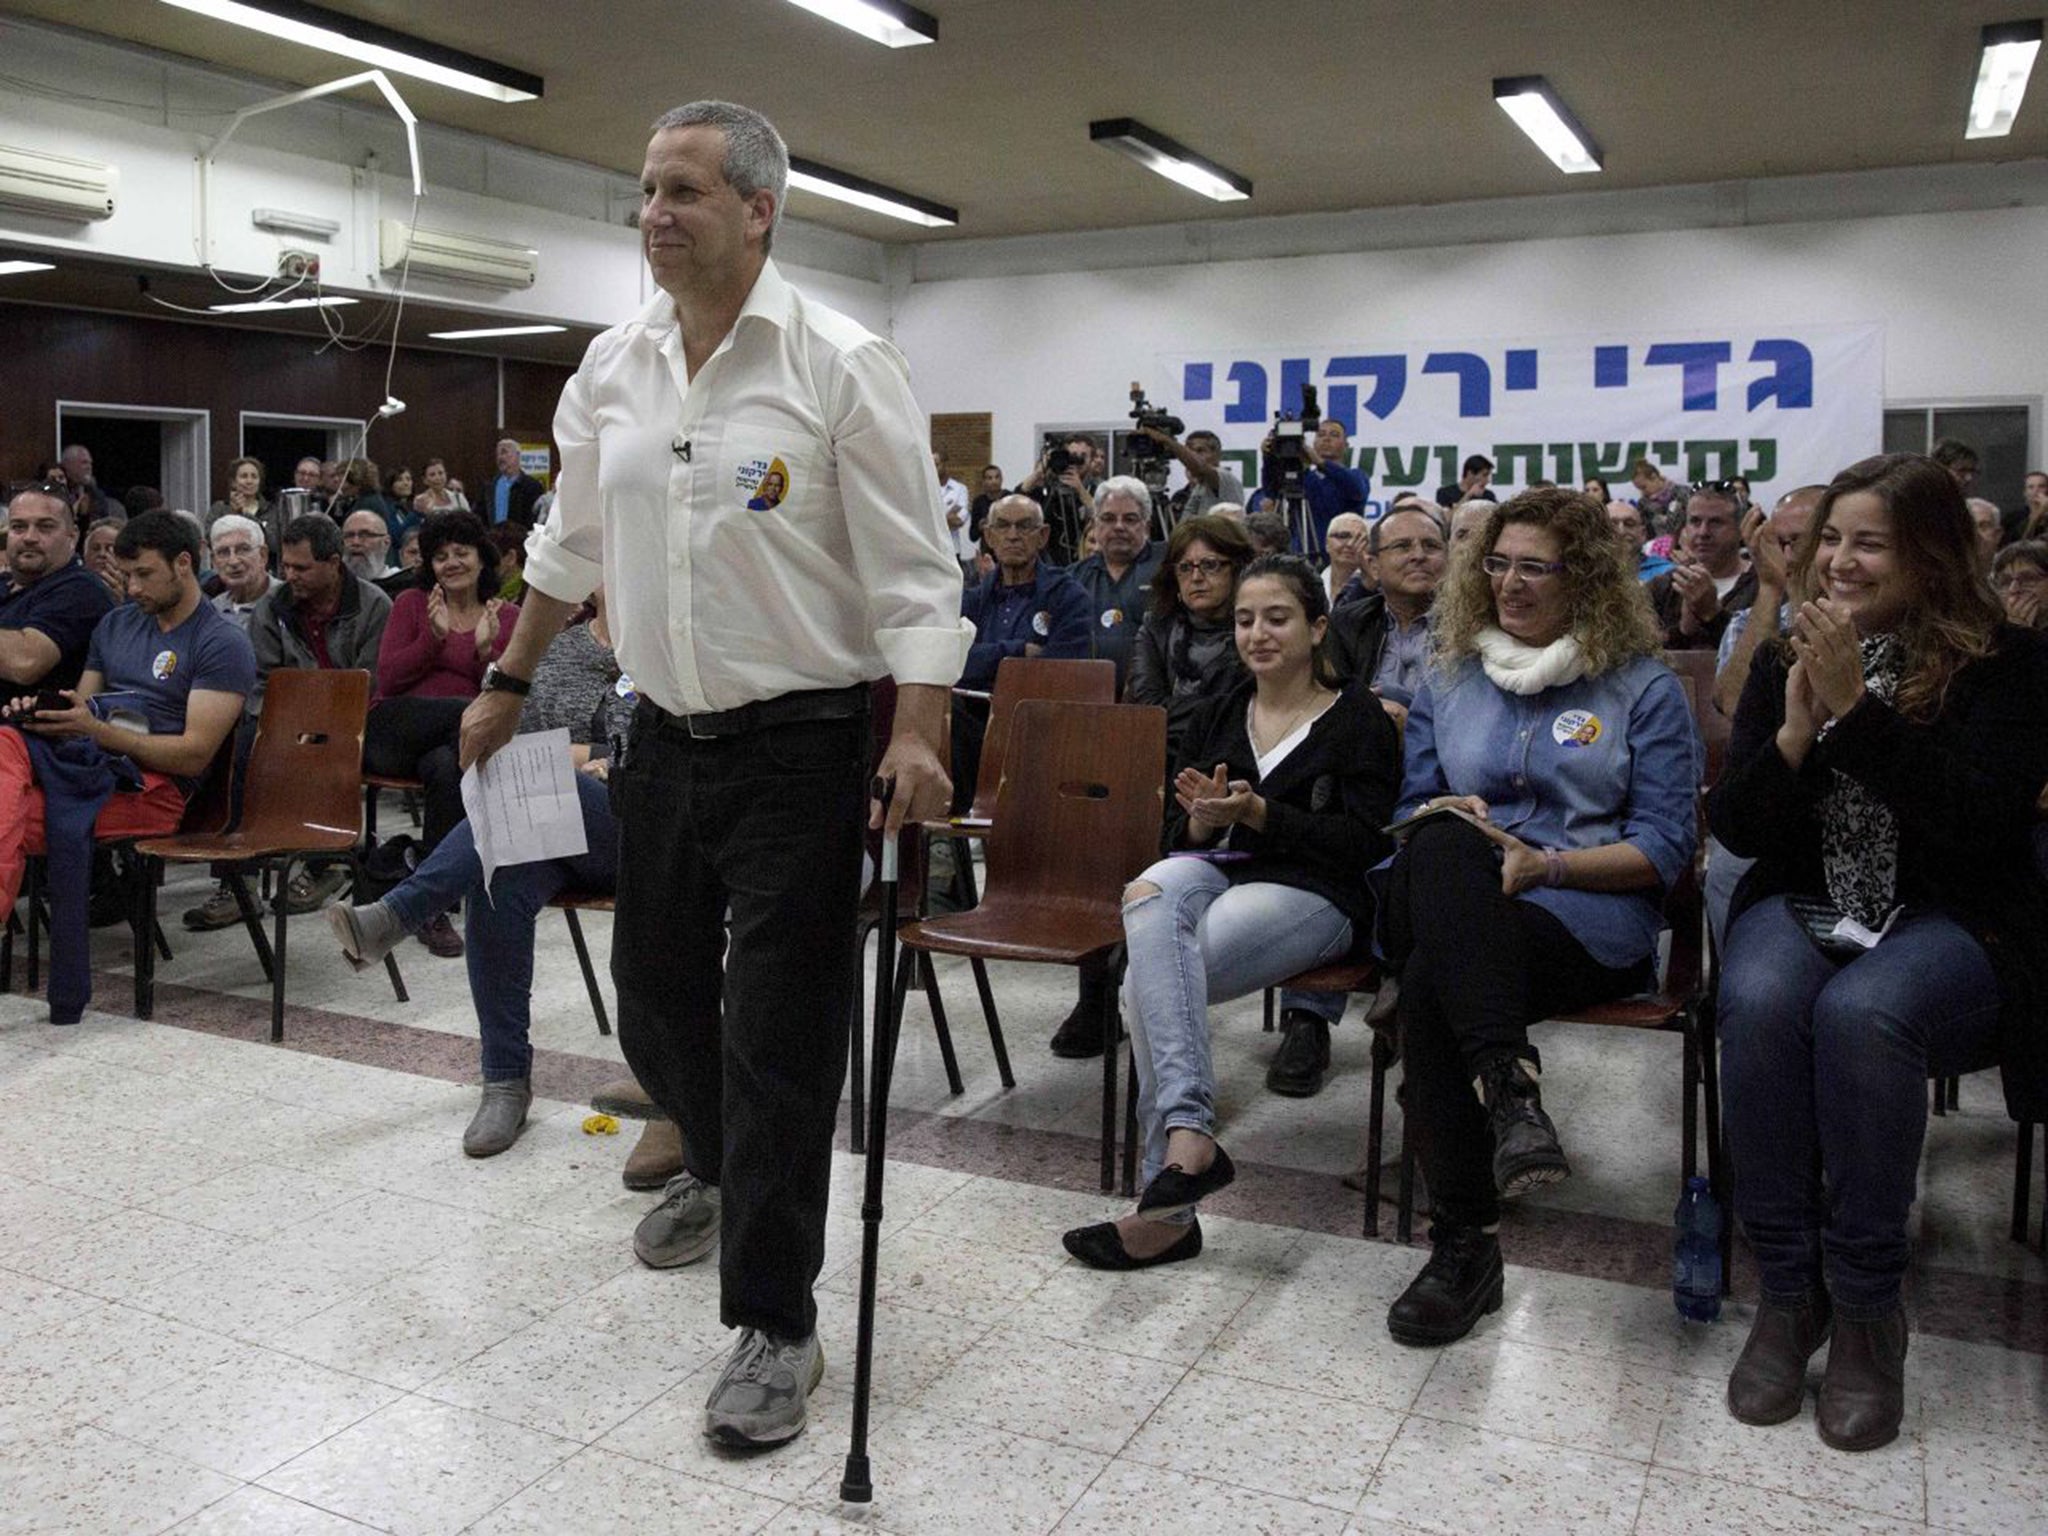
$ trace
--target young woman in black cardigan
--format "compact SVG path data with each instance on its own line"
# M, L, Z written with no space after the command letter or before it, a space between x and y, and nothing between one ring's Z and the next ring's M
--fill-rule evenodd
M1833 1334L1816 1416L1821 1439L1838 1450L1873 1450L1899 1431L1908 1328L1900 1297L1931 1077L2002 1064L2013 1109L2039 1119L2048 1078L2048 1037L2040 1018L2048 972L2048 896L2031 854L2036 800L2048 778L2048 652L2034 633L2009 625L1976 567L1972 525L1959 488L1943 468L1920 455L1892 455L1858 463L1834 478L1795 557L1793 587L1804 594L1786 644L1758 654L1740 700L1726 773L1708 802L1712 830L1732 853L1759 860L1737 890L1719 993L1726 1131L1735 1162L1735 1206L1760 1262L1763 1300L1727 1390L1730 1412L1743 1423L1776 1424L1800 1412L1809 1357Z
M1391 849L1382 828L1390 819L1400 778L1400 741L1384 710L1339 693L1320 651L1328 626L1328 598L1315 569L1298 557L1274 554L1249 563L1238 581L1234 641L1249 676L1193 717L1178 765L1163 857L1126 888L1124 911L1129 967L1122 1006L1135 1047L1145 1186L1134 1215L1066 1233L1067 1251L1098 1269L1130 1269L1193 1258L1202 1246L1196 1203L1233 1180L1234 1168L1214 1137L1215 1078L1208 1043L1207 1004L1243 996L1363 947L1372 929L1365 873Z

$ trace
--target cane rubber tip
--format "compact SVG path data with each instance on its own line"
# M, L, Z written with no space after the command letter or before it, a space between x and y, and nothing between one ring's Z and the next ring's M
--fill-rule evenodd
M841 1483L840 1497L843 1502L868 1503L872 1501L872 1484L867 1481L854 1482L848 1479Z

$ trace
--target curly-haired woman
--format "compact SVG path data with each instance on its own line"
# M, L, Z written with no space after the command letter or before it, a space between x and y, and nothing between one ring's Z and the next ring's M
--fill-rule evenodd
M1398 971L1407 1107L1433 1201L1432 1258L1389 1311L1389 1331L1402 1342L1439 1345L1461 1337L1502 1299L1502 1258L1496 1235L1500 1200L1565 1177L1570 1169L1540 1097L1531 1023L1641 989L1654 961L1664 894L1694 855L1702 751L1681 684L1657 658L1658 634L1628 553L1593 500L1565 489L1529 490L1490 512L1482 531L1459 547L1433 607L1434 661L1407 718L1401 815L1447 808L1417 825L1384 874L1380 933L1383 956Z

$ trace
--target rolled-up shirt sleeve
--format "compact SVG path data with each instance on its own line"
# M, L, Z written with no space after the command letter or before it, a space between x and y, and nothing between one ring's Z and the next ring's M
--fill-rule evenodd
M960 677L975 630L962 616L959 566L928 454L924 416L910 390L906 364L895 347L876 339L846 352L830 398L833 446L856 571L866 595L875 644L898 684L951 685Z
M525 583L546 595L570 603L582 603L603 581L604 517L599 491L599 448L590 397L591 359L589 353L562 393L554 419L553 432L562 467L554 485L556 495L547 518L528 535Z
M1698 829L1697 798L1703 778L1703 753L1690 707L1676 677L1667 672L1657 677L1639 696L1632 710L1629 731L1631 757L1627 809L1620 841L1640 851L1654 866L1667 892L1695 853Z

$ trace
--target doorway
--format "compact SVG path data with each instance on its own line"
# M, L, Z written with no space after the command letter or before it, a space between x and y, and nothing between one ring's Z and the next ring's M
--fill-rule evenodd
M292 485L297 462L308 457L324 461L339 459L362 430L362 422L336 418L245 412L239 417L240 455L260 460L264 467L264 482L267 494Z
M134 486L153 486L163 494L166 505L203 514L211 500L209 484L210 414L204 410L61 400L57 402L57 445L82 444L93 453L95 481L116 498Z

